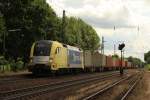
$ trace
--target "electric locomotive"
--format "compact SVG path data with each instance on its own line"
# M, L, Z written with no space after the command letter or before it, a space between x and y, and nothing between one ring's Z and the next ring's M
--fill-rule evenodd
M31 48L30 57L30 62L28 66L28 70L36 74L43 73L52 72L50 73L55 73L59 71L77 70L82 70L84 68L83 63L83 51L80 49L76 47L75 47L60 43L61 42L46 40L41 40L34 43L33 44Z

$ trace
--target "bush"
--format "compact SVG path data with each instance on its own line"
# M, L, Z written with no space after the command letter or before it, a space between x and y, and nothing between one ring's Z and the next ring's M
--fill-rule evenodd
M13 60L11 62L11 67L12 71L16 72L20 70L23 70L24 68L23 64L24 64L21 58L18 58L16 62Z
M23 63L24 65L23 61L19 60L21 61L17 61L16 64L17 70L23 70L24 68Z
M0 65L4 65L8 64L8 61L3 57L5 56L0 56Z
M11 59L7 60L3 57L5 56L0 56L0 72L12 71L16 72L20 70L24 70L25 69L23 65L24 64L21 58L18 58L16 62L14 61L16 60Z
M14 60L13 59L10 63L11 69L12 71L17 72L16 64Z
M144 67L148 70L150 70L150 64L148 64Z
M3 57L5 56L0 56L0 72L4 72L10 70L9 62Z

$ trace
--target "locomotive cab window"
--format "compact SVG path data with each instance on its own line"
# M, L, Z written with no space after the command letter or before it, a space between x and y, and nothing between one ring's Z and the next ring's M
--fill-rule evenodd
M34 56L49 56L50 54L51 48L51 44L43 42L39 42L41 43L36 43L34 49Z

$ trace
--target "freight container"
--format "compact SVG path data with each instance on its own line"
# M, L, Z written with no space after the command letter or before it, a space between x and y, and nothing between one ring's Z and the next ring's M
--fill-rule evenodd
M110 56L106 56L106 68L105 69L111 70L113 66L112 57Z
M92 54L92 59L93 67L94 67L96 71L102 71L103 70L103 66L107 65L106 64L106 56L102 54L97 51Z
M129 68L133 67L132 66L131 62L128 61L128 66L127 64L128 68Z
M125 67L125 61L123 59L122 64L122 65L125 69L126 65Z
M117 64L116 66L117 62L116 64L117 58L112 58L112 66L113 70L114 70L118 69L116 68Z
M117 68L120 66L119 62L120 64L120 60L116 58L113 58L113 67Z
M116 58L112 58L112 67L115 68L116 66Z
M119 69L120 67L120 59L117 59L116 62L116 68Z
M102 58L101 54L97 51L92 54L92 59L93 67L101 67L102 65Z
M106 58L107 56L101 54L102 59L101 57L102 61L102 67L106 67Z
M86 69L94 71L98 71L102 70L102 66L106 65L105 64L104 61L105 63L105 56L104 56L97 51L93 52L92 52L88 50L84 51L84 64Z
M84 52L84 63L85 69L92 71L102 71L104 66L106 66L106 57L107 56L103 55L97 51L93 52L92 52L88 50L87 50L85 51Z
M126 61L122 60L122 63L120 59L120 67L123 66L121 67L125 67L125 62Z
M85 51L84 52L84 67L86 68L93 67L92 62L92 55L91 51L87 50Z
M116 61L116 66L119 67L120 67L120 60L118 58Z

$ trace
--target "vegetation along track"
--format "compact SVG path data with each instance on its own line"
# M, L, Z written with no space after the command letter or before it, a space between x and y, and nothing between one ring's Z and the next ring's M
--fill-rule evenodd
M112 74L98 75L86 78L81 79L77 79L61 82L60 82L53 84L47 84L31 87L19 89L14 90L5 92L1 92L0 97L1 100L12 100L26 98L34 96L48 92L64 88L68 88L66 87L77 85L86 83L91 81L100 80L104 80L104 79L118 75L120 74L118 73L110 73Z
M104 98L102 99L101 97L102 100L105 99L106 99L105 96L107 95L103 93L107 93L106 92L110 90L116 86L117 86L122 83L125 83L126 85L125 81L129 81L128 89L124 91L121 93L120 94L117 98L116 96L117 100L125 100L129 94L140 80L142 78L143 74L142 70L141 72L137 72L137 73L132 75L118 80L106 86L98 91L93 93L90 95L83 97L82 100L94 100L95 99L100 100L97 98L101 98L99 97L101 96L104 94L105 95L104 97L103 95ZM110 93L113 95L113 94L112 90ZM111 96L109 99L111 100ZM118 91L120 90L115 90Z

